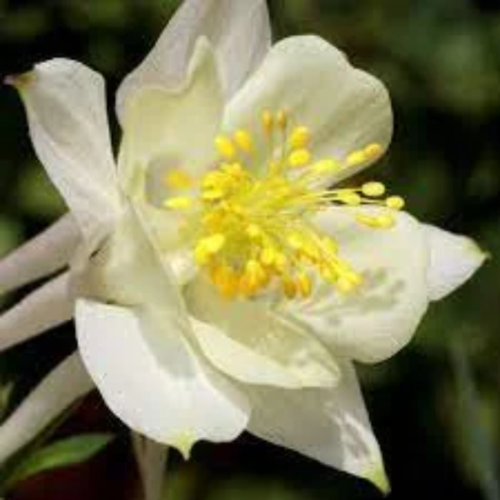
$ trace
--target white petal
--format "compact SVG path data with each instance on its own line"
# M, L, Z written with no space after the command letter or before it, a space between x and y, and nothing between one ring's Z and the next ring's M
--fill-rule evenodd
M154 442L148 439L143 437L136 433L132 432L132 436L135 454L138 465L144 491L145 500L162 500L166 464L168 455L168 447Z
M468 281L476 271L480 268L487 258L487 256L472 239L450 233L429 225L423 226L430 250L430 259L428 273L429 296L432 301L440 300Z
M261 115L264 110L278 111L282 109L289 110L293 123L309 127L312 134L311 150L316 158L334 157L341 160L353 151L373 143L379 143L385 151L392 137L392 114L389 96L383 84L374 77L351 66L343 53L322 39L312 36L287 38L273 47L259 69L230 103L225 124L227 131L242 128L253 130L261 130ZM360 167L348 169L328 181L337 181L360 170ZM262 137L258 150L266 151Z
M136 313L131 309L109 306L89 301L78 301L76 312L78 340L84 362L111 410L134 430L160 443L171 445L188 455L192 444L201 439L217 442L233 440L246 428L249 409L243 397L220 377L206 369L197 358L179 330L163 317Z
M184 304L166 266L161 261L133 213L125 214L107 244L90 264L86 285L88 295L110 303L125 305L129 307L107 306L94 301L81 301L77 303L76 316L78 341L83 359L110 409L134 430L158 442L175 446L186 454L197 440L226 441L234 439L246 426L249 409L245 399L223 378L206 367L194 352L187 338L192 335Z
M32 72L13 79L13 83L19 90L26 107L32 140L38 155L54 183L65 199L87 239L92 239L101 234L118 207L118 197L115 167L112 153L106 109L104 81L101 76L88 68L74 61L62 59L55 59L36 66Z
M81 238L80 233L72 215L65 215L45 231L5 257L0 262L0 293L6 293L57 271L61 269L68 264Z
M248 431L259 437L272 443L291 449L325 464L361 477L371 481L383 491L387 493L390 489L384 470L383 461L377 440L373 433L353 366L347 362L342 362L342 382L337 388L327 389L282 390L270 388L248 388L247 392L252 405L252 415Z
M271 43L271 32L266 0L186 0L182 5L163 33L152 51L140 66L126 78L118 92L117 105L117 113L122 118L132 96L143 87L152 86L164 86L168 88L176 88L183 80L197 40L201 37L206 37L215 48L226 96L231 96L261 62Z
M74 300L69 288L69 275L65 274L45 284L25 298L11 309L0 316L0 352L26 341L70 320L73 314Z
M199 343L208 359L219 369L225 373L242 382L291 388L312 387L334 387L339 381L339 369L331 355L314 337L273 314L270 304L263 301L236 300L232 301L225 300L212 285L203 279L198 279L188 286L185 295L188 308L197 321L192 322Z
M313 332L336 353L344 357L364 362L377 362L392 356L410 341L428 305L427 276L428 252L424 234L420 224L408 214L394 213L397 223L392 229L372 229L361 225L355 221L355 215L361 211L372 215L381 213L375 209L338 209L332 208L318 217L317 222L324 232L338 242L340 254L355 270L363 275L364 283L357 291L347 295L338 292L324 280L318 280L313 297L308 301L290 304L283 310L286 316Z
M5 461L13 454L26 445L48 426L51 422L80 398L90 392L93 388L93 384L87 374L78 354L74 354L65 360L48 375L7 419L0 427L0 463Z
M214 154L214 140L220 128L223 110L223 100L213 52L206 39L201 39L196 46L196 50L190 65L186 81L176 91L157 87L144 88L131 99L124 122L124 140L120 155L120 172L121 182L129 193L136 190L137 179L141 177L141 171L146 171L146 177L153 178L153 188L156 183L164 194L165 186L161 181L168 169L183 169L196 178L211 166L211 159Z

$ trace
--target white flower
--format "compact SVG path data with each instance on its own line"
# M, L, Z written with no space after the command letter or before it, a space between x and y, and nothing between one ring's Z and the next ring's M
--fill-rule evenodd
M353 189L328 189L379 159L388 146L393 129L389 96L380 81L352 67L341 52L317 37L292 37L270 47L270 30L265 0L186 0L146 60L127 78L118 91L117 110L124 134L116 167L109 137L102 77L77 62L59 58L36 66L32 72L9 80L18 88L26 106L32 139L39 157L72 213L0 263L0 282L5 292L69 266L70 271L50 281L0 318L0 345L3 350L75 317L79 351L55 369L0 428L0 459L5 459L96 383L110 409L134 430L152 440L179 448L186 456L196 440L231 441L244 430L371 481L383 489L388 488L379 447L371 429L352 362L379 362L393 355L410 340L430 301L442 298L466 281L484 261L484 255L471 240L420 224L403 211L403 199L385 195L386 187L375 181Z

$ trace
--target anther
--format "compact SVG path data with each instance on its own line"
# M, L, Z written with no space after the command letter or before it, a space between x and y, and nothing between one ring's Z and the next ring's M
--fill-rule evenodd
M219 135L215 140L215 145L217 150L221 156L227 160L234 160L236 156L236 149L232 141L229 137L223 135Z
M312 157L310 152L306 149L298 149L290 154L288 161L291 167L296 168L305 166L311 162Z
M379 197L384 195L386 191L386 189L385 185L379 182L371 182L364 184L362 187L362 193L366 196L376 198L374 197Z
M274 126L274 119L273 114L269 111L267 110L262 113L262 123L264 131L268 134L271 134L273 130Z
M386 206L389 208L396 210L402 210L405 206L405 201L402 197L396 196L391 196L393 197L389 197L386 201Z
M293 149L302 149L306 148L309 144L311 136L310 130L306 127L301 126L294 129L292 133L289 138L289 146Z
M234 139L238 147L244 152L248 154L252 152L253 148L253 141L250 133L244 130L238 130L235 134Z
M166 200L163 204L165 208L168 208L174 210L185 210L191 208L193 204L194 200L188 197L173 197L175 198L170 198Z

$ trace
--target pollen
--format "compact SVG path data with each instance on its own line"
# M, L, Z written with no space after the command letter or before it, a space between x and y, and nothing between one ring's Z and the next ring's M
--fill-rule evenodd
M223 297L229 300L252 299L264 293L279 293L287 300L305 300L312 296L318 282L326 282L342 295L354 293L363 285L363 275L350 264L349 259L333 236L325 233L314 224L314 215L332 206L346 207L354 222L371 230L390 230L397 222L397 211L404 208L405 202L400 196L386 196L387 188L383 183L372 181L358 187L328 188L337 175L375 161L383 152L382 146L374 143L361 147L341 158L332 157L314 158L313 136L308 126L297 122L286 109L276 111L264 110L260 113L261 130L253 131L243 128L216 136L215 148L219 156L217 165L202 177L196 185L181 171L171 171L166 178L166 186L190 190L189 195L166 198L164 209L178 211L184 228L188 227L195 261ZM379 207L373 211L362 210L363 207Z
M173 190L185 190L191 188L194 184L194 180L189 173L182 169L178 168L174 169L170 169L164 174L163 181L166 187Z

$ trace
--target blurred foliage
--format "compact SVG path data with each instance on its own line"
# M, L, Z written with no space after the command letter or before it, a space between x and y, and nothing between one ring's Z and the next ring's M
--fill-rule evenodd
M50 471L64 467L79 465L91 459L105 448L112 441L113 436L106 434L85 434L58 441L47 446L38 449L24 457L10 472L0 483L0 491L3 494L12 490L17 484L43 472Z
M420 499L427 495L478 499L493 488L484 482L498 481L498 451L500 447L500 261L500 25L499 2L480 0L271 0L271 10L277 38L302 33L316 32L344 50L356 64L380 77L389 87L395 108L396 134L389 156L370 174L389 182L393 190L405 196L414 215L450 230L474 236L493 257L485 269L458 293L431 309L414 343L396 358L382 365L362 368L363 381L373 422L383 448L394 487L393 498ZM111 95L122 77L141 60L162 29L178 2L173 0L0 0L0 74L22 72L38 61L61 55L81 60L107 75ZM232 446L199 446L191 464L174 460L168 490L174 500L243 500L256 497L266 500L351 499L378 497L370 486L297 456L247 437ZM7 89L0 91L0 131L1 167L0 250L2 254L45 226L63 211L62 203L37 163L27 135L23 110L15 94ZM0 380L5 382L10 405L16 404L29 387L74 345L73 336L54 333L0 357ZM488 442L488 454L478 445L477 430L480 426L480 442ZM475 397L464 404L464 394L469 394L471 386ZM12 380L18 381L11 391Z

